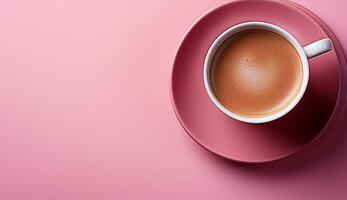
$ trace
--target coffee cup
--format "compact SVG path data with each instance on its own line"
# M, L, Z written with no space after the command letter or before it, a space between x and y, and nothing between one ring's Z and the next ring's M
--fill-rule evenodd
M209 97L215 106L226 115L241 122L256 124L270 122L278 119L289 113L301 100L306 90L309 83L309 65L308 60L329 51L333 49L333 44L329 38L321 39L303 47L294 36L281 27L269 23L261 22L246 22L231 27L218 36L209 49L205 58L203 75L205 88ZM226 48L233 45L227 52Z

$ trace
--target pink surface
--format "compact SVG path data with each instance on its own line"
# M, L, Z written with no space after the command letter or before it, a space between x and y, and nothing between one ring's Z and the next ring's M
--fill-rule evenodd
M155 1L121 2L104 0L96 1L85 1L77 0L63 1L25 0L11 1L0 1L0 194L0 199L12 200L81 199L91 200L98 199L237 199L245 200L262 199L346 199L347 174L346 169L347 138L343 131L327 139L317 148L308 150L294 157L270 165L252 166L240 166L218 158L202 149L188 138L176 120L169 99L169 77L175 51L184 34L197 18L213 7L225 1L177 1L169 2ZM342 0L324 1L297 0L297 2L312 10L326 22L338 38L344 50L347 50L347 28L345 24L345 10L347 3ZM347 111L342 118L347 122Z
M273 122L264 124L248 124L237 121L227 116L215 107L208 96L204 86L202 72L206 53L213 42L221 33L230 27L246 21L262 21L272 23L285 29L295 37L304 46L320 39L329 37L320 25L311 18L308 14L294 6L286 3L257 1L241 1L234 3L226 4L212 11L196 23L186 36L179 49L176 56L172 73L172 102L178 118L189 135L202 146L211 151L228 159L237 161L254 163L271 161L291 155L311 143L319 135L330 135L331 131L329 124L333 125L340 122L332 119L332 123L327 124L332 114L336 104L338 95L340 78L339 67L335 50L310 60L310 79L307 90L300 103L287 115ZM334 115L339 115L343 109L339 108ZM339 49L339 44L335 42L335 47ZM327 131L322 131L325 126ZM345 63L341 66L346 67ZM343 89L342 93L347 92ZM343 102L345 99L340 98Z

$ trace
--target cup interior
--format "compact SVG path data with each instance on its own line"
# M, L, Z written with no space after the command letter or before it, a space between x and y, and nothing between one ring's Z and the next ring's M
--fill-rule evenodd
M309 76L309 70L307 58L305 53L302 47L296 39L289 33L285 30L275 25L263 22L246 22L234 26L230 28L225 31L214 41L212 45L209 49L207 54L205 58L204 67L204 82L206 90L210 98L216 107L225 114L232 118L243 122L250 123L264 123L272 121L277 119L283 116L292 110L298 103L301 99L304 94L308 84ZM228 39L235 34L242 31L252 29L258 29L270 31L279 35L286 39L295 49L300 58L302 68L303 76L301 85L299 90L297 94L286 107L279 111L273 114L268 116L258 117L247 117L239 115L230 110L224 106L222 104L216 97L213 91L211 83L210 74L211 69L214 65L214 59L215 55L218 51L219 47Z

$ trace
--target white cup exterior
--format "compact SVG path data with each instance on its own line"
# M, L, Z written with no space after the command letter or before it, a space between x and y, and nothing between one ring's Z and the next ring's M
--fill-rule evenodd
M289 33L285 30L275 25L269 23L261 22L246 22L234 26L230 28L225 31L214 41L212 45L209 49L205 58L203 75L205 88L207 92L209 97L217 108L225 114L230 117L239 121L247 123L252 123L254 124L270 122L275 120L285 115L291 111L299 102L302 98L306 90L309 80L309 68L308 59L319 55L332 49L332 42L327 38L318 41L306 46L307 47L302 47L296 39ZM292 45L296 50L300 58L303 74L302 84L301 85L299 91L294 99L283 109L278 112L268 116L260 117L247 117L239 115L231 111L221 104L214 94L211 86L210 77L210 70L212 59L218 48L224 41L234 34L241 31L249 29L261 29L270 31L279 34L292 44Z

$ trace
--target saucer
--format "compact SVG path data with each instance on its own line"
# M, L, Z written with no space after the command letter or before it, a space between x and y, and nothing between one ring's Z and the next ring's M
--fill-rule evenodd
M308 87L301 101L290 113L275 121L263 124L248 124L237 121L225 115L215 107L205 91L203 80L203 65L206 53L213 42L220 34L230 27L243 22L252 21L268 22L283 28L293 35L303 47L317 40L329 37L326 31L306 12L294 5L285 2L263 1L238 1L225 4L214 9L198 20L184 37L176 54L171 75L171 101L178 120L184 129L191 138L205 149L220 156L230 160L245 163L259 163L273 161L287 157L297 152L309 144L319 136L324 128L328 126L330 118L338 111L335 109L340 91L341 81L341 76L338 57L335 49L318 57L309 60L310 70L310 79ZM334 37L334 47L340 47Z

